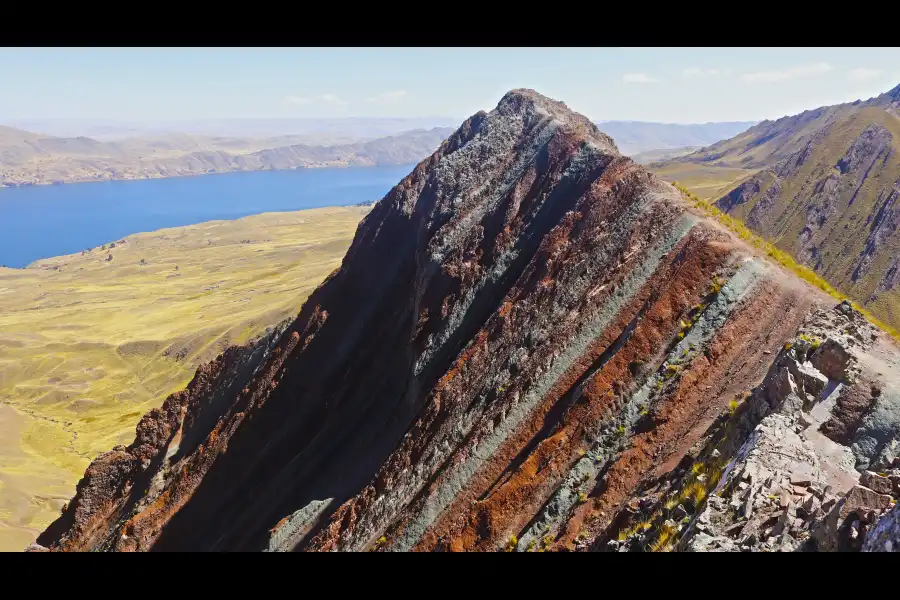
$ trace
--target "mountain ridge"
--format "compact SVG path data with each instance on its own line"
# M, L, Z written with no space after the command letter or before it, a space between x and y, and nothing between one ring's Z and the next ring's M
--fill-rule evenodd
M773 121L765 121L739 135L669 162L709 165L713 168L750 168L748 175L714 200L717 207L745 222L748 226L800 260L881 319L895 327L900 325L900 265L897 261L900 245L896 232L900 224L900 213L895 205L900 183L900 121L897 111L900 90L900 86L868 100L821 107Z
M756 121L712 122L697 124L676 124L634 121L597 121L598 126L614 138L624 154L631 156L651 151L671 150L688 147L705 147L721 140L729 138L755 125Z
M85 137L60 138L3 127L0 131L0 186L13 186L105 180L140 179L252 170L306 168L329 166L361 166L405 164L416 162L433 150L453 129L445 128L406 131L398 135L328 146L291 143L283 146L267 147L275 143L296 142L297 138L288 136L259 140L235 138L207 138L183 134L102 142Z
M103 454L89 466L73 500L31 549L41 550L451 550L607 550L611 548L697 549L726 542L710 518L727 489L743 494L735 479L770 457L786 455L761 486L753 475L750 502L760 502L743 545L794 550L811 530L825 547L847 533L847 526L826 527L855 497L856 468L890 468L892 436L833 407L851 394L864 413L891 409L900 403L899 382L878 377L869 357L897 365L898 349L853 312L774 266L717 224L694 212L675 189L621 154L612 138L584 117L531 89L507 92L493 110L472 115L372 208L360 224L341 265L310 295L294 322L251 345L231 349L198 370L190 385L141 420L134 443ZM807 487L831 485L822 516L772 529L774 486L798 471L811 455ZM815 419L836 415L832 438L800 440L792 454L778 445L782 425L821 403ZM880 515L888 501L881 496L856 503ZM803 491L796 503L818 494Z

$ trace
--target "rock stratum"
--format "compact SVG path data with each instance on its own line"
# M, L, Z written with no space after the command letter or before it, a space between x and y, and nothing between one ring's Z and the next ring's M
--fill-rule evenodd
M839 305L764 259L714 222L692 213L677 191L619 153L613 141L583 117L531 90L513 90L491 112L473 115L382 199L363 220L341 266L310 296L296 319L255 343L229 349L139 423L135 442L99 456L86 471L75 496L31 550L208 551L462 551L790 549L856 546L896 498L900 400L896 346L847 305Z

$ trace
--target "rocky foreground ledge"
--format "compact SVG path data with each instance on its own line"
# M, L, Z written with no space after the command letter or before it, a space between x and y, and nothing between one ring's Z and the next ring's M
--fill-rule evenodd
M691 551L817 551L892 550L896 545L897 509L888 514L900 495L900 453L895 432L900 422L900 401L895 376L885 382L883 370L896 368L896 363L877 361L879 333L845 302L830 310L817 310L777 355L763 383L752 391L712 433L710 440L684 470L654 492L637 499L637 504L656 507L652 517L642 522L640 509L625 521L636 522L621 539L608 542L607 550L643 550L647 542L662 537L675 548Z

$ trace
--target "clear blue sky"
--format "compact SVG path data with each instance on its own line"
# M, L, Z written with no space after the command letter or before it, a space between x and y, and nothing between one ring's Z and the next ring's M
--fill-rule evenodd
M595 120L637 120L682 123L775 118L814 107L870 97L900 84L900 48L744 49L639 49L529 48L523 49L357 48L93 49L1 49L0 54L0 122L18 119L58 117L125 120L240 117L443 116L463 118L481 109L491 109L507 89L526 86L562 101Z

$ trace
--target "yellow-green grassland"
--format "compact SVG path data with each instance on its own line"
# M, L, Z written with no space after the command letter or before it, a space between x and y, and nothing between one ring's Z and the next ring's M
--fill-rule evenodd
M267 214L136 234L88 252L38 261L24 269L0 268L0 550L22 550L57 516L91 459L117 445L131 443L139 417L190 381L198 365L215 357L229 345L247 342L280 321L297 313L303 302L327 274L338 267L367 208L350 207Z

